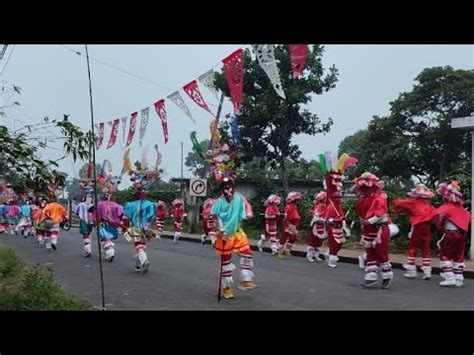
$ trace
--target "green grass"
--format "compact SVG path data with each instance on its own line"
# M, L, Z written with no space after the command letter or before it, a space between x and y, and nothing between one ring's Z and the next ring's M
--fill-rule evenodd
M0 246L0 310L89 310L93 308L91 304L76 297L66 294L58 282L54 280L52 269L42 267L38 265L31 267L24 267L22 262L11 247Z

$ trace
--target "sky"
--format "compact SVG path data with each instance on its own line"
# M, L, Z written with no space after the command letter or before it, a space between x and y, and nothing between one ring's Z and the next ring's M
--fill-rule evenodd
M196 125L177 107L165 97L210 69L221 70L221 60L238 48L249 45L89 45L89 55L93 58L120 68L147 79L143 80L91 60L92 91L95 122L107 122L150 106L150 116L142 147L139 146L138 134L139 118L131 152L132 161L140 159L146 146L149 162L154 161L153 146L157 143L163 156L161 167L165 170L164 179L181 176L181 141L184 148L184 157L191 149L190 132L196 130L199 141L209 138L209 126L212 116L198 106L181 90L181 94L196 120ZM334 121L331 131L325 135L309 136L305 135L295 136L294 141L299 145L305 159L315 158L317 154L328 150L336 152L340 141L358 130L366 127L373 115L383 115L389 113L389 102L397 98L400 93L411 89L415 78L424 68L449 65L457 69L474 69L474 45L326 45L323 61L326 68L334 64L340 71L336 88L322 95L315 96L309 108L325 121L330 116ZM90 104L86 61L84 56L80 56L59 45L16 45L5 68L6 60L12 50L11 45L0 64L0 82L6 86L13 84L22 88L21 96L15 98L22 106L9 109L9 118L0 118L0 123L12 128L41 121L44 117L59 118L68 113L72 122L85 130L90 129ZM117 143L110 150L103 147L97 151L97 161L110 160L115 174L120 171L122 164L121 127ZM153 107L153 102L165 98L168 117L169 141L165 146L160 121ZM206 87L200 85L201 91L212 112L217 110L218 101ZM60 163L61 169L73 176L83 163L66 160ZM221 117L232 111L230 101L225 99ZM45 152L45 159L58 157L60 153L54 149ZM64 45L70 48L84 53L84 45ZM109 138L110 130L106 124L105 145ZM191 173L184 166L184 177L190 177Z

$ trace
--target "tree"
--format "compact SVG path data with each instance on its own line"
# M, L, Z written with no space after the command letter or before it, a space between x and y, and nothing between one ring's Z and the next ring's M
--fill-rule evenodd
M340 143L339 152L346 152L360 159L354 170L358 173L368 170L383 177L387 177L390 182L401 187L410 184L413 178L432 186L449 178L457 178L465 181L470 174L470 164L465 164L471 159L470 136L468 132L451 129L451 119L468 115L474 111L474 70L454 70L451 66L426 68L415 78L416 82L411 91L402 93L391 104L390 114L386 117L374 116L367 128L347 137Z
M324 124L319 117L303 107L311 102L314 94L320 95L335 87L337 80L337 69L333 66L329 69L329 73L325 75L322 60L324 48L318 45L312 46L309 51L304 72L299 78L292 79L291 59L287 47L279 44L275 49L275 54L286 99L282 99L277 95L264 71L257 62L252 60L249 49L244 51L243 105L241 111L237 116L240 133L240 141L236 148L242 161L247 162L256 157L264 158L273 169L278 168L281 172L285 193L288 193L288 162L297 160L301 154L298 145L291 141L294 136L300 134L307 134L312 135L328 132L333 122L330 118ZM231 97L225 76L222 72L216 74L214 83L226 96Z
M193 151L189 152L185 159L185 166L189 167L188 171L192 171L193 175L200 178L205 178L207 174L208 170L208 165L206 161L202 159L201 155ZM204 140L199 143L201 147L203 152L206 152L209 148L210 144L210 140Z

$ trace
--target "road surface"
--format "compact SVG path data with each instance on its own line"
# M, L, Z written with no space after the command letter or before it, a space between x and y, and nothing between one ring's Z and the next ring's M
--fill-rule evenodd
M120 238L116 243L116 258L112 263L104 262L104 272L106 296L106 309L111 310L474 310L474 280L466 279L462 288L441 288L438 284L441 279L437 274L429 281L404 279L402 270L394 270L395 277L389 290L361 288L360 284L363 280L363 271L353 264L341 263L333 270L324 263L308 263L305 258L296 257L280 260L267 253L254 252L255 271L259 288L251 291L240 291L235 287L235 299L217 301L219 259L208 245L182 241L176 244L167 239L149 242L147 252L151 264L148 273L144 275L134 272L134 246ZM93 257L87 258L82 257L82 237L75 227L68 232L61 232L57 251L48 252L38 246L34 239L0 234L0 244L12 245L27 264L38 263L52 265L55 276L67 291L88 300L96 306L101 306L101 297L97 248L97 240L93 240ZM234 273L234 282L238 282L238 256L233 256L237 269Z

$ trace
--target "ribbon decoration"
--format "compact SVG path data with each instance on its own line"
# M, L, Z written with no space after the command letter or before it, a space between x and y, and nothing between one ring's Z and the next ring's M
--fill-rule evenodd
M200 92L197 81L195 79L184 86L183 85L183 89L194 102L199 106L214 116L212 112L210 110L201 93Z
M195 119L192 116L190 111L180 94L179 91L177 91L166 97L170 100L182 110L194 123L196 123Z
M243 50L244 49L240 48L222 60L224 67L224 72L226 77L230 92L234 113L237 114L240 110L242 105L243 97Z
M162 160L162 156L158 149L158 144L156 144L155 143L154 148L157 154L157 157L155 166L155 170L158 172L159 165L160 165Z
M168 142L168 135L167 118L167 114L165 108L165 103L164 99L162 99L154 103L155 110L157 114L160 118L161 119L163 132L165 144Z
M308 46L307 44L303 44L301 45L289 45L289 50L291 58L292 70L293 78L296 78L301 75L304 69L305 64L308 53Z
M257 60L259 64L267 75L275 90L278 95L284 99L286 99L285 94L283 90L279 75L279 71L277 66L275 57L274 52L274 45L253 45L254 49L256 53Z
M220 136L218 128L219 121L216 117L214 120L212 120L210 124L211 140L213 146L216 147L220 145Z
M129 130L126 146L127 147L132 143L136 127L136 124L138 112L135 112L131 114L131 117Z
M146 108L141 110L141 120L139 132L139 145L142 146L144 136L148 122L149 118L149 109L148 107Z
M98 151L102 145L104 138L105 127L105 123L101 122L98 127L98 130L99 134L96 148ZM97 124L96 127L97 129Z
M120 118L118 118L114 120L112 124L112 128L111 133L108 144L107 145L107 149L111 148L115 143L116 141L118 130L120 122Z
M202 149L201 145L200 145L196 136L196 131L192 131L190 135L191 140L193 145L193 149L195 153L196 153L203 159L205 159L203 150Z
M218 91L214 85L214 71L211 69L198 77L198 80L210 91L211 91L214 96L218 99Z
M238 123L239 125L237 116L233 115L232 116L230 123L232 139L232 142L237 145L240 139L240 134L238 125Z

